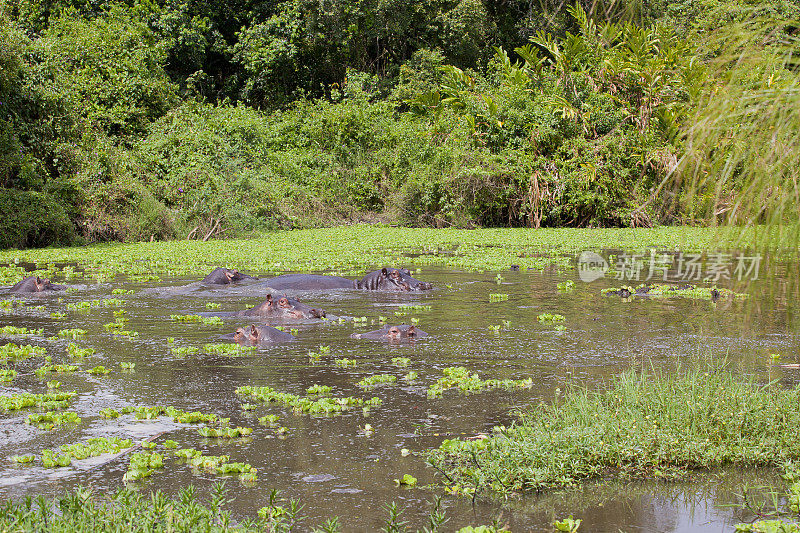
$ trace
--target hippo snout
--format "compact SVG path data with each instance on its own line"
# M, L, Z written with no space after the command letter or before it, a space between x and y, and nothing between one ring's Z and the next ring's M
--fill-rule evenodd
M427 282L421 282L420 285L420 289L423 290L432 290L433 287L431 283Z

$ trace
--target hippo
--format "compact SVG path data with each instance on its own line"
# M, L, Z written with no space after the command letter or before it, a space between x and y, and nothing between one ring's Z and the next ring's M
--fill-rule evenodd
M222 338L226 339L230 339L236 342L247 345L253 345L269 343L287 342L291 342L295 341L294 336L271 326L251 324L249 327L239 328L232 334L223 335Z
M36 293L62 290L66 289L66 286L51 283L48 279L43 279L37 276L29 276L16 284L9 289L11 293Z
M252 308L236 313L236 316L286 318L298 319L309 318L323 318L327 315L324 310L314 308L302 303L298 300L289 298L285 296L275 300L271 294L268 294L264 302Z
M213 285L229 285L244 280L252 280L259 279L248 275L241 273L236 270L219 267L217 267L202 280L202 283Z
M264 285L276 290L316 290L339 289L359 289L381 291L411 291L432 290L432 285L426 282L422 282L412 277L409 269L385 267L368 274L358 281L342 277L307 274L290 274L279 276L265 280Z
M402 325L394 326L386 325L381 329L365 333L360 333L352 334L351 337L357 339L384 340L392 341L411 340L428 336L428 334L412 325Z

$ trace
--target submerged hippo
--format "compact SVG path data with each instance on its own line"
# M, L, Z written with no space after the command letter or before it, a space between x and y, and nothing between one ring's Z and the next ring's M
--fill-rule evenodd
M248 275L241 273L236 270L221 267L217 267L201 281L202 283L216 285L226 285L235 283L244 280L252 280L259 279Z
M412 325L403 325L393 326L385 325L382 329L369 332L352 334L351 337L357 339L386 340L390 341L411 340L428 336L428 334Z
M234 334L223 335L223 338L232 340L236 342L248 345L252 345L268 343L289 342L295 341L294 336L271 326L251 324L249 327L239 328Z
M360 289L382 291L409 291L432 290L432 285L426 282L422 282L412 277L408 269L385 267L368 274L359 280L352 280L344 277L307 274L290 274L279 276L265 280L265 285L276 290L315 290L338 289Z
M274 300L272 295L268 294L264 302L252 308L236 313L237 316L286 318L296 319L311 318L324 318L326 315L325 310L313 308L303 303L296 299L292 299L285 296Z
M66 289L66 286L51 283L48 279L43 279L37 276L30 276L25 278L10 288L10 292L15 293L37 293L62 290Z

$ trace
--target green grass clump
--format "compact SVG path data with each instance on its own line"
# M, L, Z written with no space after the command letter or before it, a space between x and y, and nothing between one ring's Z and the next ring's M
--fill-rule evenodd
M46 356L46 349L43 347L28 345L21 346L13 343L9 343L4 345L0 346L0 362L8 360L22 360L34 357Z
M7 411L16 410L31 407L43 408L47 410L62 409L67 407L68 403L77 393L75 392L54 392L52 393L38 394L24 393L16 394L9 396L0 396L0 408Z
M427 393L429 398L436 398L441 396L444 391L453 388L457 388L463 392L476 392L498 388L510 389L531 387L532 379L513 380L509 379L502 380L494 379L482 380L477 373L472 374L464 367L448 367L443 370L444 376L430 386Z
M378 375L374 375L364 378L357 383L357 386L361 387L366 389L374 387L380 384L386 384L393 383L397 380L397 376L386 374L382 374Z
M586 480L613 473L631 477L673 478L691 469L720 467L726 465L749 466L769 466L800 458L800 387L786 389L773 383L763 385L736 377L720 368L707 371L692 371L680 376L643 374L632 371L626 372L606 391L573 390L557 403L528 410L509 428L497 428L491 437L481 441L446 440L430 456L430 461L461 487L485 487L504 493L535 491L576 485Z

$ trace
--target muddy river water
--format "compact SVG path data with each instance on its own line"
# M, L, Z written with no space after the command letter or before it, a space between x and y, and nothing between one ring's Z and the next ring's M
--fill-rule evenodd
M307 321L286 326L297 329L297 341L236 356L173 353L172 347L201 347L250 322L241 318L224 318L221 324L171 321L172 314L202 314L243 310L263 301L263 290L255 285L213 290L197 285L198 279L169 279L159 283L115 283L78 285L78 290L40 298L0 297L25 301L0 313L0 324L44 329L42 336L0 338L0 342L44 346L55 362L67 361L66 348L70 342L96 350L78 363L82 369L104 364L112 372L98 376L79 371L40 378L33 373L42 357L16 363L17 378L0 386L2 394L47 392L46 380L58 379L61 390L79 393L68 407L82 418L82 423L46 431L24 423L30 409L0 414L0 499L35 494L58 494L82 484L105 492L121 486L128 458L107 462L109 455L75 462L67 468L44 469L38 462L20 466L9 459L12 455L33 454L94 436L171 439L209 455L229 455L258 469L258 480L248 485L227 477L229 505L235 516L254 516L273 488L303 504L304 528L338 515L344 531L378 531L386 517L385 504L395 501L412 527L423 527L434 496L444 494L441 488L427 489L423 486L445 480L425 463L424 452L447 438L476 435L513 420L513 411L551 401L572 386L603 387L623 370L635 366L671 369L701 357L727 358L732 371L796 385L800 371L779 367L769 354L781 353L781 362L797 362L799 345L797 313L785 301L761 298L765 291L757 282L746 287L751 301L637 298L628 301L599 293L614 281L581 282L574 267L536 271L468 273L425 266L415 277L435 284L433 292L400 294L342 290L302 294L303 300L341 317L366 317L366 321ZM583 519L582 531L722 531L748 516L741 509L730 506L745 481L752 485L772 475L763 471L700 473L681 483L597 482L580 488L507 501L444 496L443 503L449 517L448 530L500 520L513 531L552 531L552 520L571 514ZM335 416L313 416L273 403L246 412L234 389L248 384L303 396L312 384L331 386L333 396L379 397L383 402L365 414L360 407ZM200 437L196 425L174 423L167 415L155 420L137 420L132 413L110 420L98 415L102 408L166 405L231 417L231 425L253 427L250 437L228 441ZM485 378L533 379L530 389L492 390L466 395L451 389L438 398L428 398L427 389L451 366L464 366ZM165 452L165 467L134 486L173 493L191 483L206 497L219 476L191 469ZM350 334L378 329L381 315L391 323L415 323L430 336L403 344L353 339ZM67 304L113 297L111 291L121 287L135 292L119 296L134 338L115 336L103 327L114 320L114 308L67 310ZM356 385L360 379L375 374L392 374L398 380L366 391ZM257 422L265 414L278 414L285 435ZM88 333L78 339L50 339L61 329L82 328ZM536 318L543 312L564 315L563 330ZM417 488L398 487L393 480L408 473L419 479ZM561 292L556 284L574 279L574 291ZM356 366L335 366L336 358L355 359ZM119 362L135 362L134 371L120 371ZM312 361L307 354L320 351L320 344L330 349ZM400 356L411 360L402 368L391 361ZM490 294L507 294L509 298L490 302ZM401 379L411 370L419 375L415 381ZM50 317L53 312L67 314L60 321ZM429 306L409 310L401 305Z

